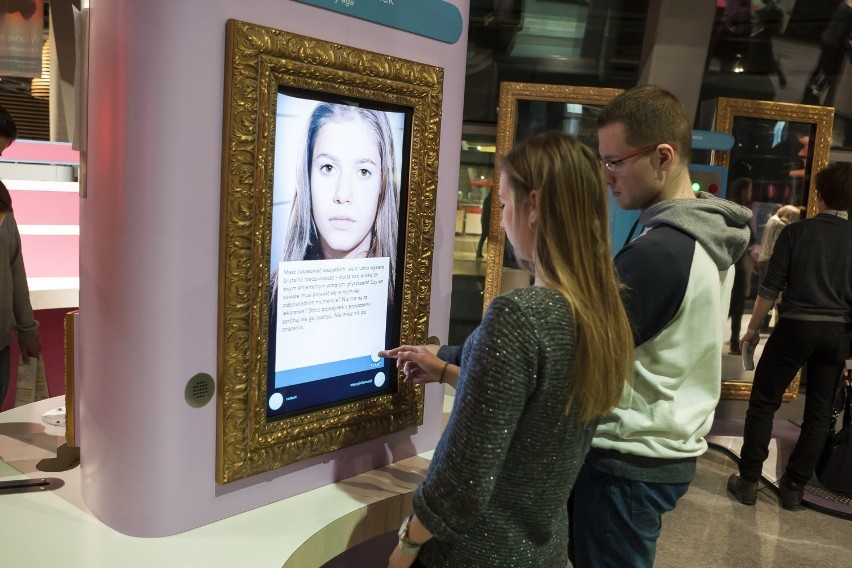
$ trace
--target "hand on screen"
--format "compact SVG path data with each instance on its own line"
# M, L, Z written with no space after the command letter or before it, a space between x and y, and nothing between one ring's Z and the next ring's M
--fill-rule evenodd
M446 364L433 353L438 347L433 345L425 346L414 346L404 345L393 349L378 352L380 357L397 359L397 368L401 370L404 376L404 381L419 384L438 382Z

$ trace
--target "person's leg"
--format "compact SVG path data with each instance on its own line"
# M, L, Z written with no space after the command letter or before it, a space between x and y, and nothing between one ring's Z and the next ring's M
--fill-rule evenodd
M802 99L802 103L807 104L820 104L824 94L830 87L832 82L842 67L845 55L842 50L830 45L822 44L819 59L807 82Z
M787 81L786 76L780 64L780 60L773 56L773 60L775 72L779 82L779 85L782 89L787 87Z
M769 260L763 261L758 261L759 280L759 284L762 284L766 276L768 270ZM770 327L771 320L772 314L772 310L769 311L761 324L761 331L768 331Z
M782 318L768 339L756 368L744 428L744 438L739 467L741 478L750 483L757 482L761 475L763 464L768 455L768 449L771 438L774 415L781 403L784 392L813 349L813 339L802 334L802 323L795 320L786 320Z
M573 531L572 537L574 554L572 561L575 568L620 568L626 566L637 568L651 568L654 563L657 540L660 534L662 514L673 509L677 501L688 489L689 483L666 484L648 483L615 477L584 464L574 488Z
M808 377L802 426L800 435L787 463L785 475L793 483L803 485L809 481L813 474L815 466L823 449L829 431L834 397L849 347L849 339L844 325L815 322L809 325L816 328L815 333L822 333L823 339L808 360Z
M0 350L0 406L5 398L10 382L10 347L8 346Z
M488 236L487 232L483 229L478 243L476 257L479 258L483 257L483 247L486 240Z
M729 315L731 322L730 351L735 354L739 353L739 343L742 317L744 312L745 302L746 278L746 269L744 258L740 257L735 266L735 273L732 288L729 309Z

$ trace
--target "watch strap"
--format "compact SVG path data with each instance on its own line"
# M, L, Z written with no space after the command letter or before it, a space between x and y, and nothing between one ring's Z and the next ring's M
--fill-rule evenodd
M406 554L410 556L415 556L419 553L422 543L418 543L409 539L409 529L413 516L413 512L401 524L398 534L400 549Z

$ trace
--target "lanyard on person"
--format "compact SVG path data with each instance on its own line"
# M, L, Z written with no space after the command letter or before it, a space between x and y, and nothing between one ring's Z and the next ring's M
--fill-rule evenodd
M638 217L632 226L628 235L622 246L626 246L632 239L634 233L639 223L639 219Z

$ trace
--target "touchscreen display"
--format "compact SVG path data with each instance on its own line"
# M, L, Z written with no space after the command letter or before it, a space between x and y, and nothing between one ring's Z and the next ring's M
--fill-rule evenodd
M397 390L395 362L378 358L378 351L398 345L400 324L399 309L401 267L397 262L402 256L405 221L399 217L406 208L411 111L405 107L394 108L363 100L317 100L317 94L285 89L278 93L274 164L271 248L269 353L267 385L267 416L272 420Z

